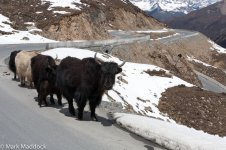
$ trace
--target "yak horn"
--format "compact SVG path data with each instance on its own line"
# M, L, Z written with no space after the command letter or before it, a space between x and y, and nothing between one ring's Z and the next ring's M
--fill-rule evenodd
M123 61L122 64L119 65L119 67L122 67L126 62L127 61Z
M96 52L94 56L94 58L97 63L102 64L104 61L99 58L97 58L97 53L99 52Z
M58 55L56 54L55 62L58 58Z

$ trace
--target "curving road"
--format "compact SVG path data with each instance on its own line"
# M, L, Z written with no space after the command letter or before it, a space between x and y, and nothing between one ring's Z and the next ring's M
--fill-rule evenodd
M96 122L90 121L89 112L85 113L85 121L78 121L75 117L71 117L68 113L66 101L63 99L64 107L53 106L40 108L34 98L38 95L35 90L19 87L19 82L12 81L13 74L8 75L9 71L5 65L3 60L9 55L12 50L21 48L30 50L33 49L44 49L43 45L36 44L29 47L10 45L0 45L0 119L0 150L9 148L9 146L13 146L16 148L22 149L21 144L26 144L26 146L34 146L35 143L39 148L51 150L129 150L155 150L164 149L131 133L125 131L117 127L112 121L107 118L106 111L101 108L96 109L100 122Z

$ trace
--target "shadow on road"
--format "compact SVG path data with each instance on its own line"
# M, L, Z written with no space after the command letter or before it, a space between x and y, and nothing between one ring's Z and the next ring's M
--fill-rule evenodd
M148 149L146 150L153 150L155 149L151 146L147 145L143 146Z
M109 119L107 119L101 116L98 116L98 114L96 114L98 119L98 123L99 122L104 126L111 126L113 125L113 121L112 121ZM81 121L76 118L78 117L77 116L73 116L69 113L68 108L61 108L59 111L59 112L64 114L65 116L74 118L79 121ZM82 121L92 121L90 116L90 112L88 111L84 111L83 114L83 119ZM78 111L76 108L76 113L77 115Z
M47 97L46 101L47 101L48 106L45 106L44 102L43 102L41 107L50 107L58 109L60 109L66 105L68 103L64 102L66 103L62 103L62 105L58 105L56 98L55 100L54 98L55 104L51 104L50 101L50 97ZM37 103L38 106L38 97L34 97L34 99Z

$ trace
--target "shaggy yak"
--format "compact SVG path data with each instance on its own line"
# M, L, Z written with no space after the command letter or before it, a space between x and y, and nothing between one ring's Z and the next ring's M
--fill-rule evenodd
M18 53L22 50L17 50L19 51L15 51L11 52L9 62L9 69L14 73L14 77L13 80L16 80L16 71L15 58L17 54Z
M38 55L38 53L34 51L22 51L18 53L15 58L15 61L17 74L20 80L21 84L21 86L25 86L25 81L26 79L29 83L30 87L32 87L32 81L31 64L31 58L33 58L33 57Z
M76 58L71 57L67 57L63 59L58 67L57 72L57 85L60 89L63 95L67 100L69 104L69 110L70 114L75 115L75 112L73 104L73 98L76 102L78 107L78 119L81 120L83 119L83 111L88 99L91 113L91 119L98 121L95 112L96 107L101 103L102 96L106 90L111 90L115 82L115 76L122 71L121 67L126 63L124 62L120 65L114 62L104 62L96 57L97 53L95 53L94 58L85 58L81 60Z
M38 101L40 108L42 104L42 101L44 101L46 106L47 106L46 98L49 94L50 96L50 102L53 104L55 104L53 97L53 93L57 95L58 103L60 105L62 105L62 97L60 91L56 86L56 71L57 67L55 61L52 57L39 54L31 59L31 63L32 77L34 84L35 87L38 93Z

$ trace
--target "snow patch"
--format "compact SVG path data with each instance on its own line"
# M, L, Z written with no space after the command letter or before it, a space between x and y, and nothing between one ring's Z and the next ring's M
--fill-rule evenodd
M137 134L145 138L165 147L169 149L178 150L224 150L226 146L226 137L222 138L218 136L208 135L210 134L205 133L202 131L198 131L192 128L189 128L185 126L177 124L167 122L155 119L142 116L127 114L119 113L115 113L113 116L117 123L128 130Z
M11 32L16 31L8 24L11 24L11 22L8 17L6 17L1 14L0 15L0 31L7 32Z
M0 44L12 44L29 43L43 43L56 42L58 41L51 40L43 37L39 35L35 35L30 33L27 31L18 31L18 33L16 33L8 35L4 35L0 36Z
M192 56L192 57L187 56L188 60L188 61L192 61L202 64L207 67L212 67L217 68L213 66L208 64L196 59Z
M220 46L214 42L210 40L207 41L212 45L211 50L215 50L219 52L220 53L226 53L226 49Z
M82 4L80 0L42 0L42 3L50 2L51 3L51 7L49 8L50 10L54 8L55 7L68 7L72 9L75 9L80 10L80 8L74 4L80 4L80 5Z
M61 11L53 11L53 13L64 14L69 14L71 12Z

